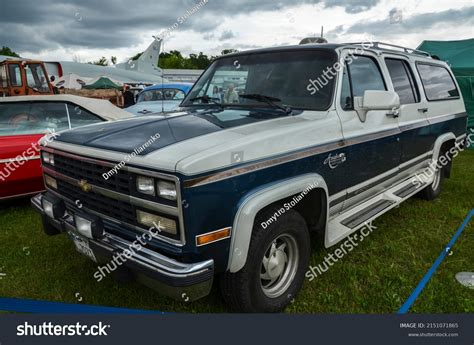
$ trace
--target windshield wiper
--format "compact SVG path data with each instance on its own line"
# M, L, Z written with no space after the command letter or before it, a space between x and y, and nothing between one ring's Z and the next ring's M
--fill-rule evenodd
M200 104L207 104L211 103L217 105L222 109L220 110L224 110L224 106L222 103L218 102L214 99L206 95L204 96L196 97L189 100L192 101L192 102L200 100L204 102Z
M288 115L290 115L293 111L293 109L289 106L284 106L276 104L275 102L281 102L281 99L273 97L260 94L243 94L238 96L242 98L250 99L266 103L274 108L279 109L283 111Z

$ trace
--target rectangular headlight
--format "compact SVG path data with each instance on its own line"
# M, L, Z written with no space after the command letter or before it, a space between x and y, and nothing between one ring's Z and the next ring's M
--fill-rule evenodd
M177 198L177 193L175 184L171 182L161 180L157 182L158 196L166 199L175 201Z
M43 151L42 154L44 163L46 163L54 166L54 154L47 152Z
M45 174L44 176L45 184L55 189L57 189L57 183L56 179L55 179L50 176Z
M137 221L142 224L148 227L153 227L157 230L169 233L175 235L177 234L177 228L176 221L168 218L163 217L153 214L139 210L137 210Z
M145 194L154 196L155 194L155 181L153 177L138 176L136 180L136 187L138 192Z

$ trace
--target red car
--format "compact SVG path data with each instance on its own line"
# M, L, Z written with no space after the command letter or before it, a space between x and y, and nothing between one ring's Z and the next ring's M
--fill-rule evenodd
M34 194L44 189L40 159L37 141L46 134L54 134L68 129L104 121L111 121L131 117L131 114L115 106L108 101L69 95L52 95L50 96L25 96L0 98L0 201L12 198Z

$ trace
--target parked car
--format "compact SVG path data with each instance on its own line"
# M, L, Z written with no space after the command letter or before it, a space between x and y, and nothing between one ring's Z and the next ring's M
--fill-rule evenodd
M158 84L144 88L138 95L136 104L125 109L127 111L135 115L139 116L162 113L174 111L181 103L193 85L192 83L167 83L163 84Z
M48 133L59 132L63 130L100 122L125 118L132 115L114 106L108 101L99 100L67 95L50 95L48 96L24 96L0 98L0 201L11 198L34 194L44 189L38 142L41 137Z
M311 233L320 233L327 248L334 245L415 194L420 194L430 201L440 194L443 179L450 176L451 164L432 170L432 165L449 153L453 157L466 139L466 112L459 89L448 65L423 52L376 43L370 45L352 44L313 44L265 49L226 55L216 59L195 84L175 116L167 118L140 118L70 130L42 150L47 191L34 197L31 204L42 214L45 233L50 235L67 232L81 252L99 263L95 276L98 282L117 267L123 273L174 297L193 300L209 294L214 278L219 280L224 299L235 310L250 312L273 312L282 310L298 293L308 272ZM238 95L229 80L225 98L232 103L219 103L212 94L213 77L230 70L240 75L247 83ZM145 246L136 247L136 241L148 236ZM122 254L128 257L119 264L110 264Z

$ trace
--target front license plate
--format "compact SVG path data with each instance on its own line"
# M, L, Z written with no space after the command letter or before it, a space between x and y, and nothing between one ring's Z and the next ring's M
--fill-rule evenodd
M76 236L72 235L72 239L78 252L88 257L95 262L97 261L93 252L90 248L88 240L84 240Z

